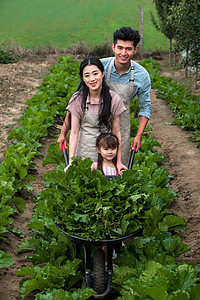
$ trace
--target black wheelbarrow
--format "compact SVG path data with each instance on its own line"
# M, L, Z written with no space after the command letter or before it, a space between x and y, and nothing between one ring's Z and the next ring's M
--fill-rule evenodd
M63 230L56 224L57 227L65 234L83 245L84 253L85 277L87 287L93 288L96 293L93 297L96 298L102 298L106 296L111 290L111 283L113 268L113 251L121 246L123 241L127 239L131 239L141 234L142 229L139 229L132 233L128 235L119 238L113 239L104 240L92 241L72 235L67 232ZM129 162L128 169L132 169L135 154L136 150L132 150L131 153ZM62 148L66 166L68 165L68 158L66 149L64 144ZM109 180L118 179L121 175L115 175L107 176L109 175L103 175ZM106 245L107 267L105 261L105 252L102 248Z

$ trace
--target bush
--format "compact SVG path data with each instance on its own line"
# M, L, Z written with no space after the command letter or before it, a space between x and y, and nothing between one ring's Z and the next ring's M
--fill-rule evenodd
M9 64L9 63L13 63L17 62L20 58L20 57L15 55L14 53L1 50L0 51L0 63Z

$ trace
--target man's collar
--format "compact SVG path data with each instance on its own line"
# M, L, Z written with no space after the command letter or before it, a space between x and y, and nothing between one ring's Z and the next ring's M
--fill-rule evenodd
M115 62L115 57L113 60L113 65L112 66L114 70L115 73L119 74L116 69L114 62ZM123 73L124 74L128 74L131 70L131 66L132 68L131 63L130 61L130 66L127 72Z

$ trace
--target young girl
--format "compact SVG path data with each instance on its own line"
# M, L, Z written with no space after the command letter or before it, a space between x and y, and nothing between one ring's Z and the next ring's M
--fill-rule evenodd
M119 143L117 136L112 133L101 133L97 138L96 143L96 147L98 154L98 161L97 161L93 163L91 168L92 170L97 169L101 171L103 175L118 175L117 164L117 155L118 151Z
M76 93L72 96L66 109L71 113L71 127L69 143L69 165L70 165L74 156L80 156L84 159L89 156L93 162L97 160L97 153L95 144L97 136L102 132L113 132L118 138L119 142L117 156L117 167L119 171L126 168L121 162L121 143L120 120L120 116L126 109L120 97L116 93L109 89L105 82L104 73L104 68L100 60L93 57L91 57L84 60L80 65L80 74L81 82ZM68 167L64 169L66 171Z

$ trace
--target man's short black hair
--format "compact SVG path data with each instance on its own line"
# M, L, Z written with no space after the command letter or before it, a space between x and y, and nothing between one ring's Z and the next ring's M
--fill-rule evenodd
M133 41L134 47L138 46L137 45L140 41L140 36L138 31L136 30L134 30L130 27L121 27L121 28L115 31L113 35L114 45L116 44L118 39L125 41Z

